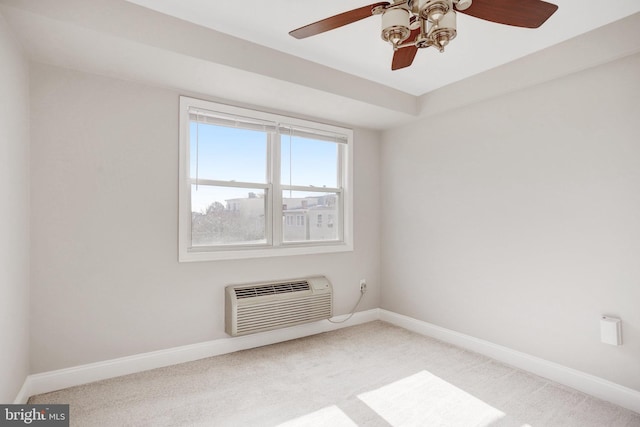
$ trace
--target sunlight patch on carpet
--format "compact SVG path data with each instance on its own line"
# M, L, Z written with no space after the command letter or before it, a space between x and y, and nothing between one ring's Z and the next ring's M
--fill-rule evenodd
M279 425L279 427L301 427L305 426L312 427L318 426L337 427L357 427L357 424L335 405L333 405L286 422Z
M366 404L389 423L394 426L487 426L506 415L502 412L464 391L426 371L423 371L372 391L361 394L357 397Z

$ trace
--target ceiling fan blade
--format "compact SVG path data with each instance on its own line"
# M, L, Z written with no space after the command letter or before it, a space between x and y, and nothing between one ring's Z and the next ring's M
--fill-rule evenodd
M393 56L391 69L394 70L405 68L411 65L416 55L418 49L415 45L402 48L395 51ZM412 30L408 40L414 40L420 33L420 28Z
M301 39L328 31L363 19L372 16L372 10L376 7L389 5L389 2L379 2L373 4L339 14L307 25L289 32L290 35L298 39Z
M539 28L558 8L558 6L541 0L474 0L468 9L458 11L461 13L485 20L497 23L520 27L531 28Z

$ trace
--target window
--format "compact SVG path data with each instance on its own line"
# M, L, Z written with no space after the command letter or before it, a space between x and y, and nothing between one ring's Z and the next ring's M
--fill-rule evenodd
M199 100L180 97L180 156L179 261L192 261L335 252L352 250L352 131L344 128ZM322 227L322 216L328 219L330 226ZM308 227L316 219L318 227Z

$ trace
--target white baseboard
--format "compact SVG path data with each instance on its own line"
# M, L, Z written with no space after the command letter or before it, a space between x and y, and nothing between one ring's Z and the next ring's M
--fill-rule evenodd
M101 380L247 349L281 342L377 320L382 320L420 334L432 337L476 352L510 365L541 376L634 411L640 413L640 392L583 372L572 369L555 363L419 320L382 309L373 309L357 313L345 323L336 324L325 321L315 322L278 330L238 337L232 337L114 359L53 371L29 375L14 402L15 404L26 403L30 396ZM340 321L346 319L347 315L333 317L332 321Z
M429 336L454 345L474 351L510 365L538 375L631 410L640 413L640 392L589 374L505 347L432 324L385 310L379 309L379 319L423 335Z
M337 324L326 321L320 321L272 331L237 337L223 338L207 342L150 352L63 369L29 375L14 402L18 404L25 404L30 396L49 392L96 381L205 358L209 357L262 346L290 340L372 321L378 320L378 308L366 311L357 312L346 322ZM346 319L348 315L334 316L333 321L341 321Z
M31 395L29 392L30 386L30 382L29 377L27 377L13 403L14 404L25 404L30 396Z

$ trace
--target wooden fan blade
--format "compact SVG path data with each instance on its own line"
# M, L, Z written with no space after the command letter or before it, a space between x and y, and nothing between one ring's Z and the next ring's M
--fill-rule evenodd
M298 39L301 39L328 31L363 19L372 16L372 10L376 7L389 5L389 2L379 2L346 12L315 22L289 32L290 35Z
M409 46L407 47L401 48L395 51L393 56L391 69L394 70L405 68L411 65L415 57L418 50L417 46ZM412 30L408 40L414 40L420 33L420 28Z
M458 12L486 20L497 23L520 27L531 28L539 28L558 8L558 6L541 0L473 0L471 6L467 9Z

